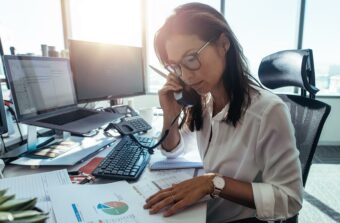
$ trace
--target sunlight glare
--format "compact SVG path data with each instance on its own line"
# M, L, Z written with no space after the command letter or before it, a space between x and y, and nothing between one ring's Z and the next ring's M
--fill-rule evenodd
M90 41L102 42L127 45L140 46L142 45L141 40L141 11L140 1L130 0L121 1L103 0L75 0L71 2L72 32L73 39L78 39Z

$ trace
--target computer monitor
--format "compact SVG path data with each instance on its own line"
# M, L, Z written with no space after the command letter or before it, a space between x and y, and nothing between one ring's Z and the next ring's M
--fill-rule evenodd
M30 118L57 110L62 108L76 105L76 97L69 63L68 59L60 58L36 57L32 56L13 56L5 55L4 60L6 71L6 75L9 81L13 99L17 115L19 121L23 121Z
M87 133L105 124L121 117L122 115L107 113L78 107L75 92L72 75L70 67L69 60L64 58L24 56L11 56L5 55L4 59L7 77L9 81L18 120L26 124L65 131L80 134Z
M99 43L76 40L70 40L70 61L73 74L77 99L79 103L115 99L125 97L141 95L145 94L145 87L142 51L141 47L125 46Z

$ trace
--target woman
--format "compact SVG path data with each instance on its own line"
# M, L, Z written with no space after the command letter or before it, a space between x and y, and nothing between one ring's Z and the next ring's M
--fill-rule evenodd
M207 174L185 181L163 190L148 198L144 207L150 210L151 215L165 209L164 216L170 216L191 205L207 195L212 197L208 203L207 222L226 222L254 217L265 220L286 219L297 214L302 204L302 186L301 169L295 142L294 131L287 107L277 96L259 87L249 74L242 50L229 26L221 14L209 6L198 3L190 3L178 7L156 34L155 39L155 48L160 60L171 73L159 93L159 100L164 113L164 130L170 128L169 134L162 144L162 153L169 157L175 157L181 154L185 148L183 135L195 134L199 151ZM182 108L176 101L173 93L183 89L179 79L196 91L200 96L199 102L192 107L185 109L185 123L180 130L178 124L170 125Z

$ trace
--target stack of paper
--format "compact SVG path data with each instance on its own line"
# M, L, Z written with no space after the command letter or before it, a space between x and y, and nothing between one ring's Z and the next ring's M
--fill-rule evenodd
M7 194L15 194L16 198L21 199L28 199L37 198L37 202L36 206L44 211L49 213L49 218L46 222L52 223L56 222L54 216L50 199L48 192L48 188L63 185L67 185L71 184L71 182L66 170L66 169L61 170L43 173L21 176L2 179L0 181L0 189L7 189Z

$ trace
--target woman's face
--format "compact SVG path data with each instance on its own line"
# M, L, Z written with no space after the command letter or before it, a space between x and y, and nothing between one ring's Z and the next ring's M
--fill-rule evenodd
M186 56L197 52L206 42L201 40L197 35L182 35L178 34L172 36L166 41L165 46L168 58L168 64L177 64L181 67L182 73L181 79L188 85L198 92L201 96L207 93L223 87L222 79L222 75L226 65L225 58L226 53L229 48L229 40L223 35L216 41L205 46L200 52L198 56L198 59L201 65L199 69L195 70L191 70L181 64L183 58Z

